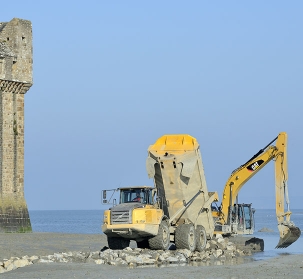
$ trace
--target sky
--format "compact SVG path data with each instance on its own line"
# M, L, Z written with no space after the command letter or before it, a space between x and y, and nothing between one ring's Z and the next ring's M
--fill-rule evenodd
M225 183L234 169L241 165L283 131L288 133L288 146L289 192L291 209L302 209L303 190L301 177L303 130L302 118L303 90L303 70L302 1L107 1L40 1L14 0L1 3L0 22L7 22L15 17L31 20L33 28L34 84L25 96L25 196L29 210L76 210L105 209L101 204L101 190L134 185L153 185L153 181L148 178L145 166L148 147L164 134L189 134L199 141L209 191L217 191L221 197ZM239 202L252 203L256 209L275 208L274 163L270 163L245 184L239 195Z

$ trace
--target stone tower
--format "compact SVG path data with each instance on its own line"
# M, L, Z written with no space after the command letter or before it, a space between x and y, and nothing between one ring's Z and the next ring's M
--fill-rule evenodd
M0 22L0 232L24 232L31 231L31 225L26 202L24 196L24 94L28 91L32 84L32 27L30 21L15 18L8 22Z

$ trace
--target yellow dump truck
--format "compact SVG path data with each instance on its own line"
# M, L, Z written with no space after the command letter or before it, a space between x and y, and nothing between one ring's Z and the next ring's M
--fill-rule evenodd
M214 223L211 210L211 205L218 195L214 192L208 192L199 145L195 138L188 135L164 135L148 148L148 157L146 163L147 172L149 177L154 179L154 187L144 186L117 188L120 194L119 203L104 212L104 220L102 228L108 239L108 244L111 249L122 249L129 245L130 240L136 240L138 247L167 250L171 242L175 243L177 249L185 249L201 251L205 249L206 241L214 235ZM108 193L104 190L103 198L106 202Z

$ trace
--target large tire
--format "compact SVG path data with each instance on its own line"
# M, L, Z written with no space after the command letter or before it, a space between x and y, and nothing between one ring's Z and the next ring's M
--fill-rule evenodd
M205 228L201 225L197 225L196 230L196 250L200 252L204 251L207 243L207 237Z
M177 249L187 249L193 252L196 248L196 235L195 228L193 224L182 224L177 227L175 233L175 244Z
M144 248L149 249L150 248L149 244L148 239L145 239L145 240L138 242L137 240L137 248L139 248L146 249Z
M159 226L158 234L155 236L149 239L148 242L151 249L156 250L166 250L169 248L170 242L170 232L168 223L166 221L162 220Z
M123 249L130 246L129 245L130 241L131 240L120 237L107 237L108 243L109 248L115 250Z

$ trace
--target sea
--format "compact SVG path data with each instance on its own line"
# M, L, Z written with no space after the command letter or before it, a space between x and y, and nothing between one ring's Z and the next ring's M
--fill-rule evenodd
M86 234L102 234L101 226L103 219L103 210L30 210L29 213L33 231L36 232L52 232L63 233ZM262 252L256 253L252 256L254 260L262 260L276 257L280 255L295 254L303 254L303 235L294 243L288 247L283 249L274 249L280 239L277 225L277 221L274 209L257 209L255 213L255 233L251 236L264 239L264 251ZM298 227L303 231L303 209L294 209L292 212L291 219L295 224ZM259 231L264 228L272 230L272 232L261 232Z

